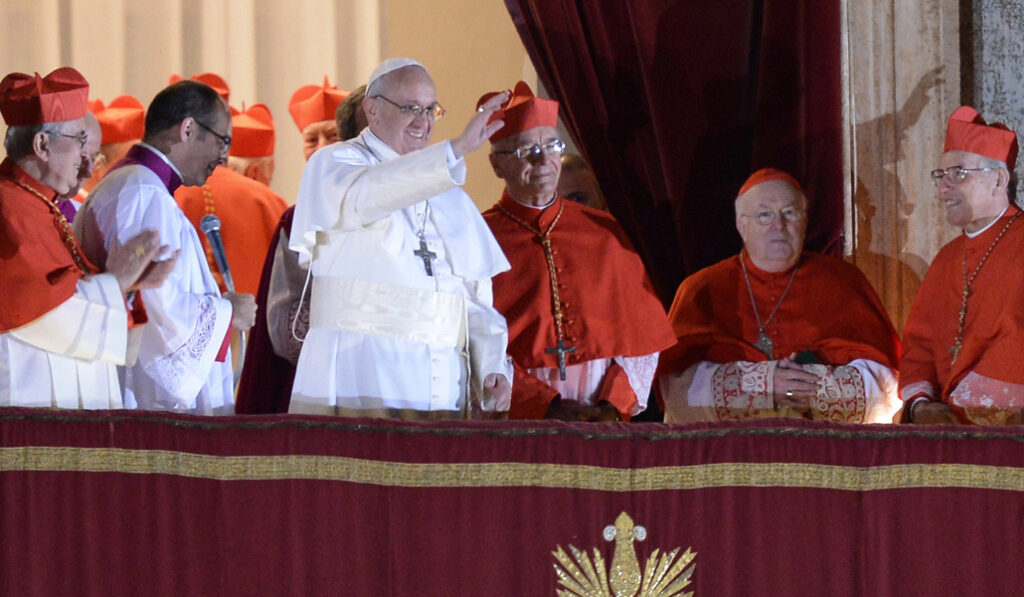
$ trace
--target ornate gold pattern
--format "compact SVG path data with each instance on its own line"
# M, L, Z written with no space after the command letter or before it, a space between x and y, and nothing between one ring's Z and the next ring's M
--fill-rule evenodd
M992 489L1024 492L1024 468L965 464L908 464L868 467L858 467L803 463L728 463L624 469L579 465L498 462L488 463L406 463L331 456L293 455L255 456L218 456L177 451L25 446L0 448L0 471L54 471L117 472L133 474L165 474L225 481L248 480L326 480L395 487L539 487L565 489L587 489L618 492L703 489L721 487L769 487L812 488L864 491L915 488L951 488Z
M558 563L553 564L561 588L555 589L559 597L692 597L694 592L681 593L689 584L696 565L692 563L697 554L690 547L679 557L679 546L668 553L661 553L659 549L654 549L642 571L633 544L634 540L643 541L646 537L646 529L633 523L633 519L625 512L621 512L614 525L604 528L604 538L608 541L615 540L615 546L611 567L606 573L603 559L599 550L594 548L592 561L586 552L570 544L571 558L560 545L552 553Z

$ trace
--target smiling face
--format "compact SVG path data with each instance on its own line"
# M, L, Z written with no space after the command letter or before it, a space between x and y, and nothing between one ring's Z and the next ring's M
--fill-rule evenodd
M938 185L938 198L945 206L947 221L951 224L968 232L974 232L983 228L998 216L1009 205L1004 178L1008 181L1009 175L1005 170L990 170L988 171L969 172L964 180L958 183L952 180L950 176L945 176ZM983 157L977 154L961 151L952 150L944 153L940 160L938 168L943 170L955 166L967 169L984 167Z
M543 146L559 139L558 131L553 127L543 126L533 128L500 140L493 144L490 159L495 174L504 180L510 197L519 203L538 207L550 203L556 192L561 170L561 156L559 152L542 150L539 154L518 158L513 152L521 146Z
M371 131L400 155L425 148L429 143L434 123L425 112L420 115L402 114L400 106L417 105L421 107L433 106L437 101L435 85L427 72L420 67L408 66L394 71L385 75L381 85L374 93L383 97L366 96L363 105Z
M186 158L179 166L183 179L183 184L190 186L199 186L205 183L217 166L225 164L228 151L230 146L226 144L214 134L200 126L194 119L190 127L191 133L187 139L188 149ZM230 137L233 131L231 117L222 103L222 109L215 111L216 117L207 122L203 123L215 132L226 137Z
M79 185L79 173L83 162L88 161L87 153L88 140L84 148L80 140L83 135L87 135L87 125L85 117L61 123L56 134L37 133L37 140L39 135L43 136L41 143L37 141L37 146L42 146L42 152L37 150L37 154L41 153L45 160L45 165L42 166L39 179L44 184L56 191L58 195L64 196Z
M778 180L769 180L750 189L736 200L736 225L750 259L759 269L769 272L782 272L795 265L801 254L807 225L806 200L803 194L786 181ZM799 218L792 222L781 216L781 210L796 210L794 216L798 214ZM771 213L769 224L759 224L757 215Z
M77 183L63 196L70 199L77 195L83 184L93 176L94 170L94 165L100 155L102 131L96 118L91 113L87 112L85 116L85 129L87 136L87 140L84 149L85 158L79 164Z

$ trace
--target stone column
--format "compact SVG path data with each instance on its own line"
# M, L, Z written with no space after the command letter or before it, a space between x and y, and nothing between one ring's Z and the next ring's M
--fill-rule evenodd
M948 115L960 104L960 0L841 0L844 17L844 108L847 169L846 257L863 271L874 286L898 331L902 328L925 271L939 248L959 232L948 224L929 177L941 154Z

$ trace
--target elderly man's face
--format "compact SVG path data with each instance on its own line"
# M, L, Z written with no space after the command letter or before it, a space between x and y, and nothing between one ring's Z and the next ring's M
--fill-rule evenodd
M232 135L233 129L232 121L226 109L223 105L222 110L218 110L211 122L206 122L196 118L193 129L194 133L189 139L189 149L187 157L179 167L183 177L183 184L190 186L199 186L205 183L218 165L225 164L230 144L220 137L228 138Z
M805 197L787 181L771 180L753 187L738 199L736 224L749 257L758 267L766 271L784 271L796 264L802 251L807 222Z
M87 150L86 146L88 141L85 117L61 123L56 134L47 134L47 149L44 169L40 181L56 191L58 195L64 196L79 184L79 174L82 163L88 160ZM82 143L83 138L87 143Z
M967 172L965 180L958 182L950 174L942 178L938 185L938 196L945 206L947 220L950 224L970 232L978 231L992 221L1009 203L1004 189L999 187L1000 175L998 170ZM940 160L938 168L944 170L956 166L965 169L972 169L981 167L982 156L972 153L952 150L944 153Z
M402 112L401 107L417 105L421 108L427 108L437 103L436 91L434 83L428 73L422 68L411 66L399 69L388 74L386 84L376 93L382 97L366 97L363 103L371 131L399 154L403 155L426 147L429 143L434 123L426 109L418 116Z
M83 184L93 176L94 166L100 156L101 140L102 133L98 121L91 113L87 113L85 117L85 129L88 137L84 149L86 159L82 160L79 166L78 178L77 182L64 196L67 198L71 198L77 195Z
M337 126L334 120L324 120L308 125L302 132L304 157L308 161L311 156L319 149L327 145L337 142L339 139Z
M558 130L553 127L543 126L534 128L500 140L493 145L490 157L491 163L496 175L504 180L510 197L520 203L537 206L548 204L555 195L561 172L561 152L544 149L545 146L559 140ZM538 146L542 148L540 152L520 158L513 152L519 147Z

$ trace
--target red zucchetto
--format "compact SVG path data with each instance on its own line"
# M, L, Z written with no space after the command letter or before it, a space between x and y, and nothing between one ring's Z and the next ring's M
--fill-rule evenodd
M275 136L274 122L268 107L263 104L256 104L246 109L243 104L243 111L232 110L233 132L233 141L228 155L239 157L259 157L272 156L274 152Z
M145 109L141 102L132 95L122 95L111 101L109 105L104 106L103 102L99 100L89 100L89 111L93 113L101 127L103 144L137 141L143 138L145 126Z
M955 110L948 120L948 127L943 151L956 150L974 153L1006 163L1011 170L1014 168L1018 152L1018 143L1016 134L1002 123L987 124L974 107L962 106Z
M803 191L801 185L789 174L784 171L774 168L762 168L749 176L740 189L736 196L741 196L754 187L762 183L774 180L781 180L787 182L802 193Z
M48 123L75 120L84 116L86 111L89 85L85 78L76 70L70 67L61 67L42 78L39 74L10 73L0 83L0 111L7 126L34 126Z
M203 73L190 76L191 80L203 83L210 87L226 102L229 100L230 88L224 79L220 76L213 73ZM170 76L168 84L173 84L184 79L179 75L175 74Z
M530 129L543 126L556 127L559 105L557 101L536 97L528 85L524 81L519 81L512 90L509 100L490 117L489 122L499 119L504 120L504 126L489 138L492 143ZM478 108L492 97L501 92L491 92L481 97L476 104Z
M309 85L299 88L292 96L289 102L289 111L300 132L311 124L327 120L334 121L336 108L350 93L330 84L326 75L322 86L314 85Z

